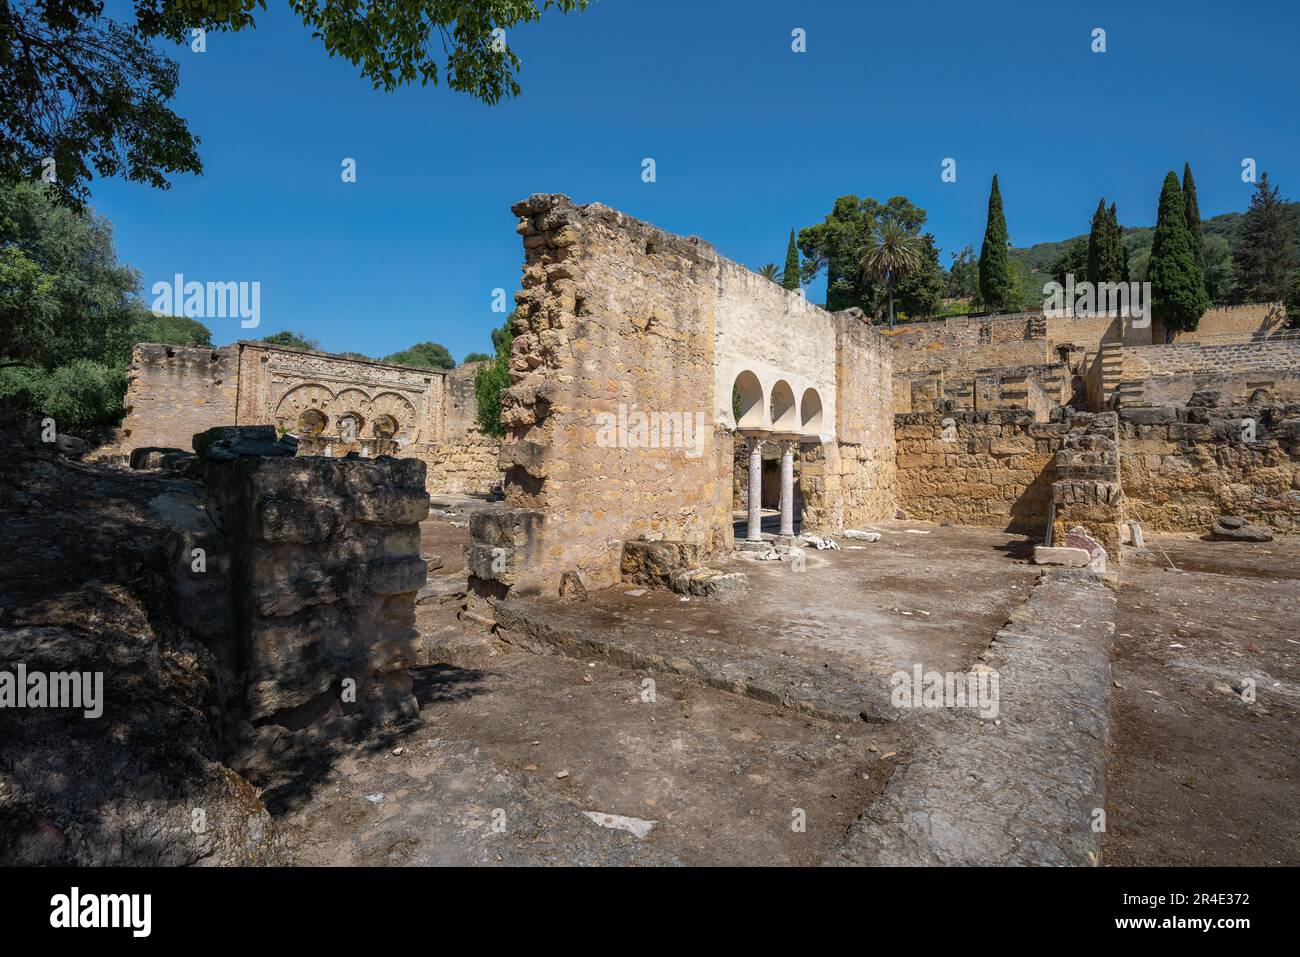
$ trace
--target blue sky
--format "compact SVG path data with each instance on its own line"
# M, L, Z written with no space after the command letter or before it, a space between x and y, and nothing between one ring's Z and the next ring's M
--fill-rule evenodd
M345 61L330 58L279 0L271 0L255 31L209 35L205 54L176 47L182 81L175 107L201 139L204 175L177 177L170 192L110 180L94 184L93 204L114 223L121 257L141 271L146 288L179 272L191 280L261 282L261 328L244 332L235 319L209 321L217 344L289 328L305 333L328 350L383 355L427 339L443 342L459 360L469 351L490 351L492 290L517 288L523 255L509 205L532 192L565 192L579 202L601 201L674 232L699 235L750 268L783 260L789 229L820 221L838 195L906 196L925 209L943 256L981 241L990 177L998 172L1012 240L1018 247L1083 233L1102 193L1128 225L1151 225L1163 174L1192 161L1203 216L1245 208L1251 187L1240 180L1241 160L1253 156L1289 198L1300 198L1299 75L1294 64L1300 5L1274 0L1243 5L1191 0L1132 3L808 2L756 0L598 0L585 13L546 17L507 38L522 60L522 96L490 108L439 86L378 93ZM357 160L357 183L340 181L343 157ZM1106 29L1107 53L1089 50L1094 27ZM945 157L957 160L957 182L940 182ZM644 157L656 160L657 183L641 182ZM794 28L806 29L807 53L791 52ZM816 282L808 295L821 302L825 283Z

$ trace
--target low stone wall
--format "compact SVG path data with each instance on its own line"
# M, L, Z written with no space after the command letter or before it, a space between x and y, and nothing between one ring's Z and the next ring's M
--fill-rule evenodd
M1204 533L1218 516L1229 513L1283 532L1300 533L1300 404L1180 409L1162 408L1120 410L1121 472L1128 516L1155 530ZM1253 442L1244 422L1254 421Z
M964 525L989 526L1035 536L1044 536L1055 495L1059 520L1087 526L1117 554L1120 499L1118 469L1114 447L1116 420L1114 414L1077 413L1065 408L1052 409L1049 422L1038 422L1030 410L914 413L896 416L897 467L896 490L898 503L911 518Z
M1183 343L1210 340L1236 339L1241 341L1278 332L1285 327L1287 320L1285 308L1282 303L1255 303L1211 308L1201 318L1195 330L1175 332L1170 338L1171 343ZM1165 333L1158 323L1153 321L1153 342L1159 343L1165 341Z
M991 526L1029 534L1041 534L1046 530L1055 457L1071 427L1059 408L1050 422L1038 423L1029 410L912 413L896 416L897 470L897 503L912 518L966 525Z
M498 441L480 430L474 429L465 434L461 439L443 442L423 448L416 455L427 463L427 489L431 495L490 495L501 491L503 476L499 465L500 445Z

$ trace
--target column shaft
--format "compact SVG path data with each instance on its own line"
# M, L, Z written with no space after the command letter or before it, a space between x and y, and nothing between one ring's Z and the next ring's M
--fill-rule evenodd
M761 508L762 464L762 439L753 439L751 443L749 459L748 492L747 541L761 541Z
M780 536L793 537L794 533L793 524L793 460L795 443L791 441L784 441L781 446L782 450L780 470L780 487L781 491L780 510Z

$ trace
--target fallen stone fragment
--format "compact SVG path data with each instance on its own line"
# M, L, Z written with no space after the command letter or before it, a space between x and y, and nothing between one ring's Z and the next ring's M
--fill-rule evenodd
M627 831L639 839L644 839L657 822L625 816L593 811L583 811L582 813L598 825L603 827Z
M817 550L839 550L840 546L833 539L807 535L803 537L806 544L814 546Z
M1216 541L1267 542L1273 541L1273 532L1266 527L1246 524L1234 527L1224 525L1222 519L1210 528L1210 539Z
M588 593L577 572L573 571L563 572L560 580L559 593L561 598L570 601L585 601L588 597Z
M1034 552L1034 563L1041 565L1055 565L1069 567L1087 568L1091 563L1091 557L1086 549L1070 547L1036 546Z
M1065 548L1082 549L1088 553L1090 560L1088 567L1099 573L1106 571L1108 555L1105 549L1091 534L1084 526L1073 526L1067 535L1065 541L1060 544Z
M881 536L880 532L871 532L855 529L846 529L841 533L843 537L850 539L871 542L875 542L880 540Z

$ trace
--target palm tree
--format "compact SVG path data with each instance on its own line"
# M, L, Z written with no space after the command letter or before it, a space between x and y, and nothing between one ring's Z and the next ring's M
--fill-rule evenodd
M924 246L920 237L909 233L902 225L892 218L887 218L878 226L869 244L864 251L861 265L865 272L875 281L885 280L888 289L889 327L894 327L894 313L893 294L895 279L905 277L920 269L924 252Z
M782 273L777 265L773 263L769 263L762 266L758 271L760 275L774 282L779 283L782 281Z

